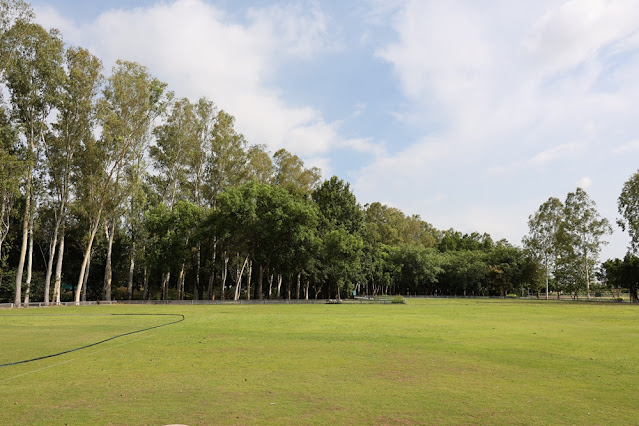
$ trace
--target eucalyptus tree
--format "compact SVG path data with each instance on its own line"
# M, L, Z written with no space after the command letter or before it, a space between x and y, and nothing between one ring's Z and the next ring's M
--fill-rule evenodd
M170 109L166 123L155 128L154 132L155 138L155 144L149 148L153 166L157 173L154 177L162 201L172 208L176 201L186 199L187 195L183 193L186 189L191 164L189 164L189 151L193 151L198 145L198 131L195 108L187 98L177 100L171 104Z
M235 253L236 273L234 299L239 300L241 280L250 259L254 232L257 219L255 198L258 188L252 183L239 186L232 186L227 188L217 196L216 207L209 215L207 222L211 224L210 228L216 240L221 246L223 254L223 261L221 287L221 298L225 299L226 284L228 276L229 263L232 258L232 254Z
M57 120L53 125L55 137L51 138L45 148L49 181L49 191L51 195L55 220L52 234L45 278L44 297L45 304L49 304L50 285L56 248L60 267L55 269L60 272L64 249L64 233L67 208L72 188L72 173L76 165L75 154L80 151L83 143L90 139L95 128L95 104L102 79L101 71L102 65L98 58L89 53L86 49L70 47L66 52L65 57L66 74L62 83L56 108L58 112ZM54 299L56 303L60 302L60 292L61 276L55 274Z
M90 230L83 260L80 269L75 296L76 304L80 299L86 268L94 238L100 226L103 213L107 210L110 229L109 237L113 235L118 218L112 212L118 208L123 195L120 179L124 176L127 162L138 158L137 153L144 151L148 142L151 127L165 107L165 90L166 84L151 76L147 68L136 63L118 60L108 80L98 104L98 120L102 128L102 135L98 140L86 146L81 178L86 180L86 193L91 199L86 201L93 205L90 217ZM104 297L110 297L110 278L111 264L107 262L105 273ZM113 244L111 237L109 245Z
M205 210L207 205L204 193L207 162L208 158L211 154L213 130L217 117L217 110L213 102L202 96L195 105L196 138L195 138L187 151L187 156L188 174L186 184L189 194L189 198L201 211L204 216ZM201 269L201 254L202 250L201 241L198 239L196 259L196 280L194 288L194 298L198 300L199 296ZM206 294L207 298L211 297L213 281L211 280ZM214 268L214 260L211 267ZM210 277L214 277L213 273Z
M284 149L279 149L273 156L275 167L274 183L286 189L293 194L300 196L308 196L318 184L321 178L321 171L318 167L306 168L302 159Z
M6 255L3 251L3 245L10 230L12 211L14 206L15 200L19 195L20 183L22 176L25 171L20 156L20 149L17 130L10 121L7 110L2 103L2 99L0 97L0 286L2 283L2 275L5 267Z
M235 130L235 118L222 109L217 115L212 131L211 148L206 167L205 181L207 198L211 206L215 207L217 196L224 188L241 185L247 181L247 143L243 135Z
M559 231L564 219L564 205L560 200L554 197L550 197L547 201L543 203L535 214L530 216L528 221L529 235L523 238L523 243L526 248L537 257L542 260L545 270L546 300L549 296L549 278L551 273L555 268L559 253L560 236Z
M619 213L622 217L617 222L620 227L625 231L627 230L631 238L630 247L633 253L639 252L639 170L625 182L621 193L618 199L618 209Z
M220 110L215 118L210 138L210 148L207 154L204 177L203 194L208 204L212 209L216 208L218 196L225 188L241 185L246 182L248 177L247 166L247 143L243 135L235 130L235 118L223 110ZM212 242L211 271L207 297L213 297L213 287L216 273L215 268L218 250L218 236L214 234L210 236ZM226 273L230 259L228 251L222 251L222 261L223 265L222 276L222 289L225 285ZM222 291L221 298L225 296Z
M20 307L21 297L22 278L27 250L30 226L33 222L34 200L33 188L39 153L49 134L49 122L50 114L56 103L60 84L63 77L63 70L61 65L63 52L63 42L57 30L46 31L41 26L19 18L2 35L1 49L0 53L2 74L6 88L9 94L12 108L11 114L21 130L26 146L24 160L27 170L23 191L26 202L23 215L21 251L16 275L15 304Z
M608 243L603 240L604 236L612 233L612 229L607 219L600 217L595 203L582 188L577 188L575 192L568 193L564 206L565 216L564 225L564 232L566 237L564 241L566 258L573 271L580 271L584 276L578 279L585 281L588 301L590 299L590 283L592 274L602 245Z
M259 183L269 184L273 182L275 170L275 167L269 153L264 145L253 145L247 149L247 176L249 180L254 180Z

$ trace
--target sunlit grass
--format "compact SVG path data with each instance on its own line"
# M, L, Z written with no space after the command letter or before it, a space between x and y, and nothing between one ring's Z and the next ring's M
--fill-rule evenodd
M374 424L387 423L508 423L633 424L639 416L639 410L631 401L639 392L639 311L634 306L485 300L409 300L407 305L120 306L0 311L0 361L50 352L52 340L60 347L75 339L92 342L108 334L133 330L144 324L167 322L166 318L99 316L57 318L64 326L45 316L13 317L17 314L183 313L185 322L117 339L92 348L55 358L0 369L0 412L13 423L185 424L304 423Z

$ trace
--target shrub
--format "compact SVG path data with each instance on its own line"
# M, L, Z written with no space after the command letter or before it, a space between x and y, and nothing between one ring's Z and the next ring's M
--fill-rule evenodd
M391 299L391 303L396 304L405 304L406 302L405 298L404 297L400 295L397 295L392 298Z
M519 297L517 294L508 293L506 297L510 299L515 299Z

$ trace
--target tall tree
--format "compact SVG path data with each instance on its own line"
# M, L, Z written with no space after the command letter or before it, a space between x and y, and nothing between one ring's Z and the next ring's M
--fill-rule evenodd
M25 171L23 162L20 156L20 149L17 130L10 121L9 115L0 98L0 286L2 282L2 277L6 255L3 251L3 245L10 230L12 211L16 199L19 195L19 185Z
M525 247L542 261L545 270L546 300L549 296L549 278L551 273L554 269L559 253L559 233L560 227L564 219L564 207L560 200L554 197L550 197L547 201L543 203L535 214L530 216L528 221L529 235L523 238L523 242Z
M21 251L16 275L15 304L20 307L21 301L22 276L25 263L29 233L29 225L32 221L33 203L33 188L38 155L49 132L49 116L57 101L59 86L63 76L62 63L63 42L58 32L54 30L48 32L39 25L18 18L2 35L0 58L2 59L1 65L12 108L12 115L20 127L26 143L26 154L24 159L27 169L23 192L26 200L23 218Z
M318 208L320 218L319 229L320 237L323 241L322 248L322 268L329 281L329 286L336 286L337 297L341 297L341 288L347 292L352 290L353 281L360 276L358 269L363 247L362 233L364 222L363 212L348 184L335 176L325 181L313 191L312 198Z
M247 143L243 135L237 132L234 126L235 118L221 109L218 114L213 129L213 136L211 139L211 149L206 168L206 181L207 197L211 205L215 208L216 197L224 188L232 186L237 186L247 181L247 152L246 154Z
M596 205L582 188L577 188L575 192L569 193L564 204L565 215L566 257L573 266L573 270L581 270L585 284L588 300L590 300L590 283L594 268L602 245L608 243L602 239L606 235L611 234L612 230L607 219L601 217L596 209Z
M66 218L68 202L71 194L72 172L75 166L75 154L80 151L83 143L91 138L95 127L95 103L102 79L101 70L102 66L98 58L90 54L86 49L70 47L66 52L65 59L66 74L62 84L57 105L58 117L54 124L55 136L45 148L49 178L49 186L55 218L45 278L44 297L45 304L49 303L50 286L54 257L57 248L59 260L63 257L64 235L60 236L61 245L58 245L58 237ZM60 277L56 277L54 294L59 303L60 289Z
M622 217L617 222L623 231L628 231L631 238L630 247L633 253L639 252L639 170L625 182L621 193L618 199L618 210Z
M305 168L304 163L297 155L292 154L284 149L280 149L273 155L275 166L275 175L274 180L276 184L281 186L297 196L308 196L318 184L321 178L321 172L319 168L313 167L309 169Z
M94 205L90 220L90 228L88 240L78 279L75 296L76 304L80 301L86 267L91 251L93 241L101 223L102 215L106 209L115 209L121 200L122 192L118 180L124 173L126 163L138 157L134 154L144 149L154 120L163 110L165 106L164 97L166 84L151 76L147 68L136 63L118 60L103 92L103 96L98 105L98 117L103 129L101 138L95 143L86 146L83 168L87 181L87 192L91 200L86 201ZM115 229L116 215L110 215L111 235ZM110 283L106 282L104 296L110 296ZM108 263L104 274L107 279L110 267Z
M156 137L156 144L150 147L150 152L154 168L158 174L153 178L157 181L158 191L162 200L171 208L177 200L183 200L189 196L184 193L187 188L189 174L189 154L198 147L198 131L195 108L188 99L182 98L174 102L171 106L171 111L165 124L155 128L154 133Z

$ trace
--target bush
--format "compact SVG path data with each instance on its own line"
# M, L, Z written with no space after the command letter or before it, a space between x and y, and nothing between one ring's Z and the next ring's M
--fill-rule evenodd
M508 293L506 297L510 299L515 299L519 297L517 294Z
M391 299L391 303L396 304L405 304L406 302L405 298L403 296L399 295L392 297Z
M596 292L595 293L595 297L602 297L602 292L598 291Z

